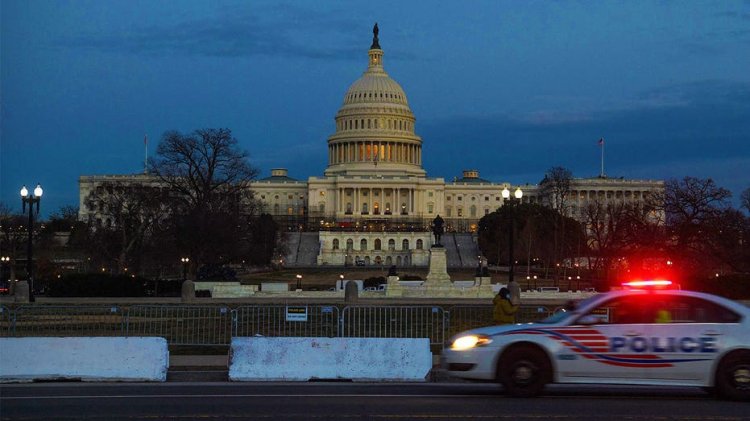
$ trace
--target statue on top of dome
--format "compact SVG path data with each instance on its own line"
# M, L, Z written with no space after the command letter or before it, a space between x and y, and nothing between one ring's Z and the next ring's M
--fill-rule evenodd
M377 23L376 22L373 28L373 34L374 34L373 38L373 42L370 48L371 49L379 49L381 48L379 44L378 36L379 30Z

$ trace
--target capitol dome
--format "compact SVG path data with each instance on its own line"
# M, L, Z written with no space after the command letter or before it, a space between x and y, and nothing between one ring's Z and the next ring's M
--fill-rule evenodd
M373 43L368 52L369 59L368 67L362 76L351 85L344 96L343 104L336 115L336 132L328 138L329 162L325 175L350 174L362 175L375 173L386 174L424 175L421 157L421 138L415 134L414 128L415 118L408 104L407 97L401 86L387 74L383 67L383 51L379 46L377 23L374 29Z

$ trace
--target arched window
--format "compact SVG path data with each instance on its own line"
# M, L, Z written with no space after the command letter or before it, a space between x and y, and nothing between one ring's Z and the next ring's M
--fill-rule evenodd
M385 263L387 266L391 266L393 264L392 262L392 258L391 256L387 256L385 262Z
M408 239L404 239L402 243L402 250L408 250L409 248L409 241Z
M470 208L470 216L472 217L476 217L476 210L477 212L476 206L472 205Z
M347 250L353 250L353 240L351 239L347 239L346 242L346 246Z
M333 239L332 246L333 250L338 250L339 248L339 240L337 239Z
M416 249L420 250L423 249L423 240L419 239L416 242Z
M402 264L402 258L401 256L397 256L396 263L397 266L401 266Z
M393 251L395 250L395 240L393 239L389 239L388 242L388 250Z
M362 239L360 243L360 250L365 251L367 250L367 241L366 239Z
M375 239L374 244L374 250L381 250L381 240L379 239Z

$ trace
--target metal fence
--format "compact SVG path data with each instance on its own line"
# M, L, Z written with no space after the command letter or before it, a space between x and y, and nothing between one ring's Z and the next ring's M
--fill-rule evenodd
M233 311L233 335L240 337L252 336L293 337L334 337L339 336L339 308L331 305L257 305L255 306L242 306Z
M12 331L11 328L11 312L8 308L4 306L0 306L0 337L5 337L10 336Z
M12 318L12 335L17 336L118 336L123 335L124 313L121 307L115 306L37 306L29 305L16 308Z
M345 337L401 338L429 338L431 346L442 347L445 340L445 312L440 306L350 306L345 308L342 313L342 318L340 336Z
M444 308L439 306L370 306L364 305L348 306L341 309L334 305L248 305L232 309L226 306L168 305L135 305L127 309L116 306L43 306L35 305L21 306L13 310L0 305L0 336L163 336L170 345L229 345L232 337L262 336L277 337L356 337L397 338L429 338L432 350L440 350L449 337L461 331L493 324L491 305L458 305ZM519 309L517 320L524 323L539 320L553 314L549 307L525 305Z
M130 307L127 314L125 336L155 336L164 337L170 345L228 345L231 340L232 324L231 309L224 306L176 306L139 305Z

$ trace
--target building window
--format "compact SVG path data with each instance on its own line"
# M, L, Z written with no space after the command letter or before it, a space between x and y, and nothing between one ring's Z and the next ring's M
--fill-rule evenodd
M409 248L409 241L408 239L404 239L402 243L402 250L408 250Z
M380 249L381 251L381 240L379 239L375 239L374 244L374 249L379 251Z
M334 250L338 250L339 248L339 240L337 239L333 239L332 245L332 249Z
M347 239L346 244L346 249L349 250L353 250L353 240L351 239Z
M366 239L362 239L360 243L360 250L362 251L366 251L367 249L367 241Z
M460 206L458 209L457 207L457 215L458 217L462 217L463 215L463 210Z
M293 199L293 195L289 194L288 197L289 200Z
M416 249L421 250L423 249L423 240L419 239L416 242Z
M289 215L293 215L293 209L290 205L287 209L287 214Z
M389 239L388 244L388 250L390 251L394 251L395 249L395 240L393 239Z

